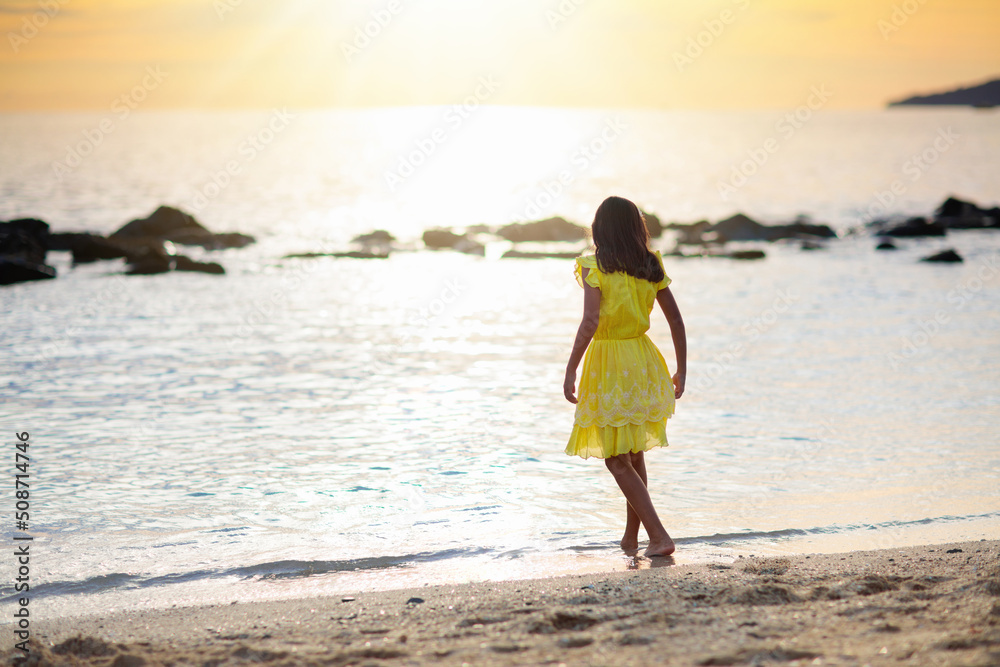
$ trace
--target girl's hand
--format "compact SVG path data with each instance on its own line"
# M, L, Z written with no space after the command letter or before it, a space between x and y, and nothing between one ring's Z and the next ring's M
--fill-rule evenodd
M675 373L672 379L674 385L675 395L675 399L679 399L684 392L685 384L685 375L679 372Z
M575 389L576 371L571 369L567 368L564 383L564 395L569 402L575 404L578 402L575 396Z

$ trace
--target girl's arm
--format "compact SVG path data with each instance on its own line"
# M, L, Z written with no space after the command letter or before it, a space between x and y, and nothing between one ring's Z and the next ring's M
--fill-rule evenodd
M584 313L567 366L564 383L564 395L569 402L576 404L575 390L576 370L598 327L599 318L601 293L599 289L591 286L585 282L589 269L583 268L581 273L584 284Z
M670 326L676 357L677 371L672 379L675 387L675 398L680 398L684 391L685 386L687 353L686 348L686 333L684 323L678 307L668 286L657 293L656 299Z

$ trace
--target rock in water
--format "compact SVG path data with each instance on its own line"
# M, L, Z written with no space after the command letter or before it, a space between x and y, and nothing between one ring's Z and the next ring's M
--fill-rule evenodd
M132 220L110 235L110 238L147 237L163 238L173 240L172 236L207 237L212 234L190 215L172 207L161 206L147 218Z
M0 285L8 285L23 282L55 278L56 270L49 265L30 262L15 256L7 256L0 254Z
M108 260L122 258L127 254L123 244L116 243L98 235L86 233L78 233L70 234L59 234L58 245L60 249L66 246L72 253L74 263L88 263L100 260Z
M573 259L580 256L580 252L546 252L524 251L512 249L505 252L501 258L511 258L534 259L548 258L569 259Z
M730 241L772 241L789 238L808 237L835 238L837 234L827 225L811 223L807 218L800 218L790 224L776 225L763 225L743 214L739 213L729 218L718 222L708 230L711 235L705 239L724 243Z
M679 231L678 244L693 245L699 245L704 243L703 238L703 234L711 229L712 225L706 219L690 224L672 223L666 228Z
M643 217L645 221L647 229L651 238L659 238L662 234L664 228L659 218L655 214L643 212Z
M55 278L56 270L45 263L49 240L49 225L38 219L20 219L0 224L0 284L5 285L26 281Z
M978 205L952 197L948 197L937 210L935 214L935 220L946 227L954 229L969 229L1000 228L1000 209L983 210Z
M467 234L459 235L447 229L432 229L426 230L423 234L423 241L426 247L430 249L443 249L447 248L470 254L474 254L485 255L485 247L470 237Z
M763 259L767 256L764 251L756 249L749 249L745 250L739 250L721 254L718 256L727 257L732 259L745 260L754 260Z
M220 264L212 262L199 262L182 255L177 255L174 261L174 270L179 271L187 271L221 275L225 274L225 270Z
M948 249L924 258L920 261L928 262L959 263L964 261L962 257L953 249Z
M193 216L172 207L162 206L145 219L132 220L110 235L109 239L116 242L128 239L155 238L185 245L196 245L211 249L238 248L254 243L254 238L248 235L237 233L228 233L214 234L197 222Z
M776 234L780 235L775 238L786 238L802 236L808 237L811 236L825 238L836 238L837 234L832 228L824 224L817 224L812 222L806 217L801 216L793 222L785 225L777 225L769 228Z
M164 273L170 271L173 267L173 258L163 250L148 246L141 246L136 251L128 253L128 267L126 271L127 275L148 275Z
M503 227L498 231L498 235L511 242L521 242L538 241L542 242L555 241L577 241L587 237L587 229L569 222L561 217L554 217L543 220L525 223L515 223Z
M771 235L764 226L742 213L738 213L713 225L710 231L715 234L714 240L724 243L730 241L771 240Z
M425 230L422 236L422 240L427 248L434 249L453 248L457 243L468 238L464 235L458 235L446 229L432 229Z
M394 236L385 230L375 230L375 231L357 236L352 239L352 243L358 243L365 246L387 246L391 244L396 240Z
M914 217L901 224L880 231L878 235L897 237L915 237L944 236L946 232L945 225L938 221L929 221L925 218L921 217Z

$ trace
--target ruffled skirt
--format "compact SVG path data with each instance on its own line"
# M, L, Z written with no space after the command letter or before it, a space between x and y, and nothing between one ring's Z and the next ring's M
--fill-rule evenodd
M574 425L565 453L584 457L607 458L629 452L646 451L654 447L668 445L665 428L667 419L673 414L675 405L674 389L666 362L648 336L644 334L636 338L593 340L587 351L578 380L578 399Z

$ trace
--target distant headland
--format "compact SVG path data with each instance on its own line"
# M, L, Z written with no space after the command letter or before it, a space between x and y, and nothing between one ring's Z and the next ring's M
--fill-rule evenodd
M920 96L913 96L902 100L889 102L889 106L934 105L970 106L984 108L1000 106L1000 79L995 79L979 85L966 88L960 88L950 91Z

